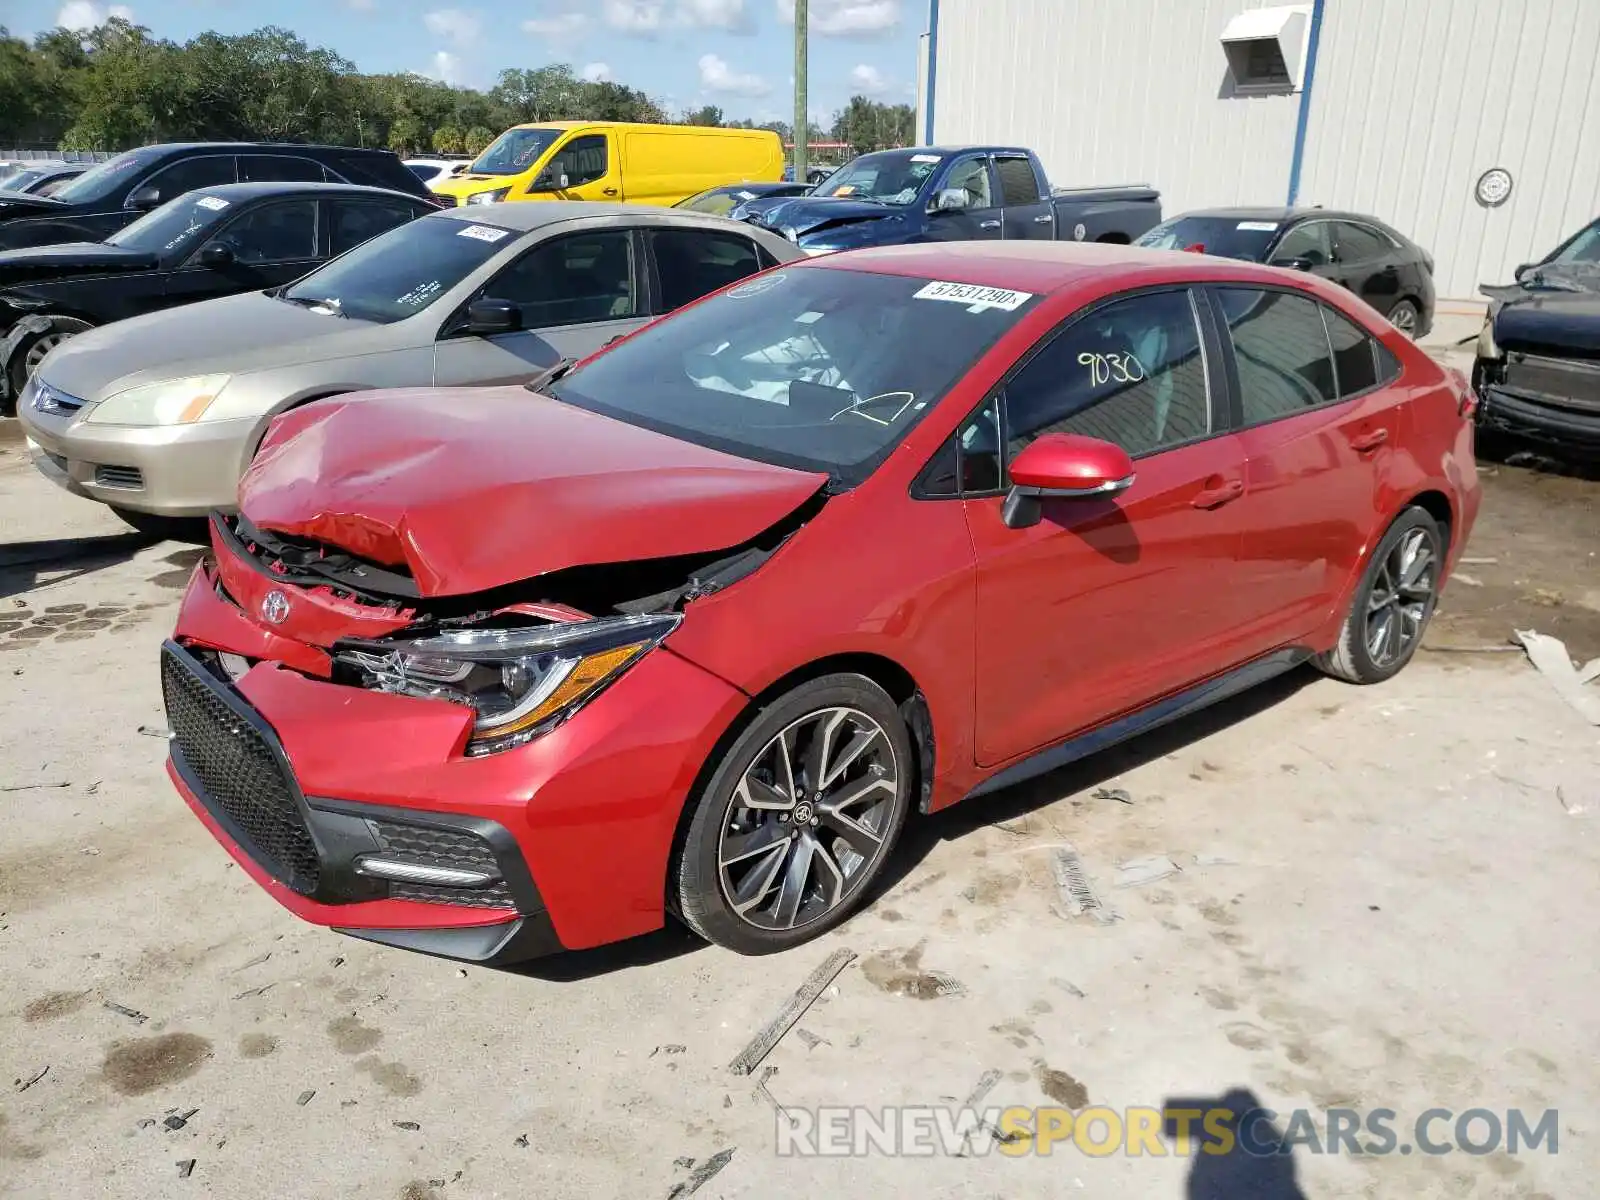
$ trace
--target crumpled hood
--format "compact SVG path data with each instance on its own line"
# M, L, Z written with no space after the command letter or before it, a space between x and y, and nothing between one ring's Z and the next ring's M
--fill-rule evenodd
M122 270L149 270L159 264L156 256L147 252L116 246L101 242L75 242L20 249L0 251L0 287L23 281L81 273L95 273Z
M901 221L905 210L896 206L844 198L808 197L794 198L773 206L760 215L759 223L769 228L791 227L800 236L820 232L826 227L887 220Z
M742 545L780 521L825 486L827 476L746 460L588 412L517 387L369 392L321 401L287 413L274 423L239 487L239 510L258 528L332 545L375 564L406 568L423 596L463 595L572 567L707 553Z
M394 345L392 326L326 315L254 291L173 308L116 322L79 334L52 351L48 382L60 391L90 401L102 400L110 393L141 384L214 373L235 374L281 366L286 362L305 363L371 352Z
M1568 352L1587 358L1600 358L1600 292L1537 291L1523 291L1515 298L1504 299L1494 314L1493 338L1501 350L1524 350L1537 353Z

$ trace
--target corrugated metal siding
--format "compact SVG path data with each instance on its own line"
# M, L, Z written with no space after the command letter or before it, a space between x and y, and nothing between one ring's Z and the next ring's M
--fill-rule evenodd
M1301 201L1369 212L1388 221L1429 249L1437 260L1440 296L1472 297L1480 283L1508 283L1515 265L1541 256L1600 212L1600 22L1600 0L1456 0L1398 4L1391 0L1328 0L1308 128ZM1509 170L1515 181L1511 199L1497 209L1485 209L1474 199L1478 177L1495 166Z
M1230 79L1220 37L1230 18L1249 9L1270 6L1271 0L940 0L934 140L942 143L995 142L1029 145L1041 155L1053 183L1070 186L1146 182L1161 189L1165 213L1208 205L1282 203L1285 198L1300 96L1227 96Z

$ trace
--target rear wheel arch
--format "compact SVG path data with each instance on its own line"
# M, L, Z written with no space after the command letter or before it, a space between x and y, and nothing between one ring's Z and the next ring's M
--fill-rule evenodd
M1411 507L1419 507L1428 513L1438 525L1445 552L1449 551L1455 522L1455 514L1448 496L1442 491L1435 489L1429 489L1414 495L1400 507L1396 515Z

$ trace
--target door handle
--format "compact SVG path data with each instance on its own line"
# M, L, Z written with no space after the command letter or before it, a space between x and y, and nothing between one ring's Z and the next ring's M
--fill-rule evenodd
M1054 218L1051 214L1038 215L1033 219L1034 223L1043 224L1053 223Z
M1351 447L1359 453L1365 453L1376 449L1388 441L1389 434L1387 428L1380 428L1357 435L1350 440Z
M979 223L979 229L996 229L1000 228L1001 222L998 220L987 220Z
M1214 509L1242 496L1245 489L1243 480L1236 479L1228 481L1216 487L1203 489L1192 498L1191 503L1193 507L1201 509Z
M602 190L602 194L609 196L614 196L618 194L618 189L614 187L607 187Z

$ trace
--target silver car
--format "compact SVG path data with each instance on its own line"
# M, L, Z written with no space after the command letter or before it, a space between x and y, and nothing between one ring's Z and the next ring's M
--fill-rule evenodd
M232 507L238 480L274 415L315 399L362 389L511 383L528 379L565 359L581 358L665 312L748 275L804 255L791 242L758 228L702 214L622 205L553 202L464 207L432 214L371 239L292 284L141 316L80 334L49 352L19 399L18 412L37 468L72 493L106 503L137 528L162 532L171 521Z

